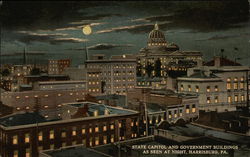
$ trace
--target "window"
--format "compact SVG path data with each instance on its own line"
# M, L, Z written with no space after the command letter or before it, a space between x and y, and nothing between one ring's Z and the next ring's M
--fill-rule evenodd
M231 88L231 78L227 78L227 90L230 90Z
M92 137L90 137L89 140L89 146L92 146Z
M244 77L241 77L240 82L241 80L240 85L240 89L244 89Z
M194 103L192 106L192 113L195 113L196 112L196 108Z
M189 105L186 105L186 113L189 114L190 113L190 109Z
M18 157L18 150L14 150L13 155L13 157Z
M114 124L111 124L110 127L111 130L115 129L114 128Z
M54 139L54 130L51 130L49 136L50 139Z
M38 140L41 141L42 141L43 137L43 133L41 132L39 132L38 136Z
M99 127L97 125L95 128L95 132L99 132Z
M245 101L244 95L241 95L241 100L242 102Z
M134 126L134 122L132 120L131 125L132 128Z
M234 101L237 102L238 102L238 95L235 95L234 97Z
M30 137L29 133L26 133L25 136L25 143L29 143L30 141Z
M123 127L122 126L122 123L120 121L119 123L119 128Z
M72 136L76 136L76 127L73 127L72 132Z
M103 144L107 144L107 136L103 136Z
M111 135L111 143L115 142L114 141L114 135Z
M188 85L188 90L190 93L191 89L191 85Z
M210 92L211 91L210 88L210 86L207 86L207 90L205 91Z
M175 110L174 113L174 117L177 118L177 110Z
M30 148L27 148L26 150L25 157L30 157L31 155L30 156L31 151Z
M83 127L82 132L82 134L85 134L85 129Z
M168 111L168 118L171 119L172 118L172 114L171 111Z
M195 91L198 92L199 92L199 86L196 86L196 87Z
M181 85L180 91L183 91L184 89L183 85Z
M238 88L238 82L234 82L234 89L237 90Z
M19 136L15 135L13 137L12 143L14 144L18 144L18 137Z
M211 102L211 101L210 97L207 97L207 103L210 104Z
M61 137L64 138L66 137L66 131L62 131L61 133Z
M179 112L180 118L182 115L182 109L180 109Z
M218 92L218 87L219 86L215 85L215 90L214 88L215 92Z
M99 145L99 137L95 137L95 145Z
M218 100L218 96L215 96L215 103L216 103L220 102Z
M228 99L228 103L231 103L232 101L232 97L230 96L229 95L227 101Z
M89 133L92 133L92 128L89 128Z

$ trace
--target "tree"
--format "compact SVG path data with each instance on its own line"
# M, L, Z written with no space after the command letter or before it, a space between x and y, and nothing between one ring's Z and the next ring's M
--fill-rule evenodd
M151 77L152 72L154 69L154 68L151 63L147 63L146 68L145 69L148 76L149 77Z
M39 68L33 68L30 73L30 75L40 75L41 72Z
M162 70L161 66L161 62L159 58L155 61L154 71L155 69L155 76L157 77L161 77L161 70Z
M9 69L4 69L2 72L2 76L9 76L10 74L10 73Z

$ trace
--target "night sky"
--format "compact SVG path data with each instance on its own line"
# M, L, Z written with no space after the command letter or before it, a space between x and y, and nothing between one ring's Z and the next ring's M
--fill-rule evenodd
M44 2L3 2L1 6L1 63L13 63L17 64L22 62L20 61L24 47L26 48L28 55L28 63L46 63L49 58L58 59L71 58L74 66L84 62L84 51L83 49L85 41L89 49L89 54L103 53L108 56L112 55L136 53L142 48L146 46L148 34L153 28L154 24L157 22L160 28L165 34L167 41L176 43L183 50L198 50L202 52L205 60L209 60L215 55L219 55L221 49L224 49L224 55L231 59L238 57L242 58L239 62L245 65L250 65L249 51L250 49L250 35L249 2L246 0L240 0L236 1L188 1L182 2L178 1L164 2L144 1L124 2L113 1L103 2ZM87 36L82 33L82 26L90 23L93 33Z

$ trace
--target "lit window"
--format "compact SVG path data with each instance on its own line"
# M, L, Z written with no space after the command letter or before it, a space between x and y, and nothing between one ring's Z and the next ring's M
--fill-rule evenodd
M111 135L111 143L115 142L114 141L114 135Z
M103 144L107 144L107 136L103 136Z
M25 136L25 143L29 143L30 141L30 137L28 133L26 133Z
M31 153L30 148L27 148L26 150L25 157L30 157L31 156L30 153L30 151Z
M183 85L182 84L180 90L183 91L184 89Z
M244 89L244 82L240 82L240 89Z
M189 114L190 112L190 108L188 104L186 107L186 113Z
M191 89L191 85L188 85L188 90L190 93Z
M241 101L245 101L245 99L244 95L241 95Z
M95 137L95 145L99 145L99 137Z
M220 102L218 100L218 96L215 96L215 103L216 103Z
M15 150L13 154L13 157L18 157L18 150Z
M99 127L97 125L95 128L95 132L99 132Z
M192 106L192 113L195 113L196 112L196 108L194 103Z
M98 116L98 110L96 110L95 109L94 114L95 117Z
M92 128L89 128L89 133L92 133Z
M218 86L216 84L215 88L215 92L218 92Z
M234 97L234 101L237 102L238 102L238 95L235 95Z
M29 96L25 96L25 98L29 98Z
M44 108L48 108L48 105L45 105Z
M64 138L66 137L66 132L64 131L62 132L61 133L61 137Z
M238 82L234 82L234 89L238 89Z
M196 86L196 92L199 92L199 86Z
M134 122L132 120L131 125L132 128L134 126Z
M92 137L90 137L89 142L89 146L92 146Z
M18 144L18 136L16 135L14 136L13 137L13 142L11 143L15 144Z
M16 99L20 99L20 96L16 96Z
M227 101L228 99L228 103L231 103L232 101L232 97L230 96L229 95Z
M207 90L205 91L210 92L210 86L207 86Z
M172 114L170 110L168 113L169 120L170 119L172 118Z
M82 132L82 134L85 134L85 129L83 127Z
M107 129L106 125L103 126L103 131L106 131Z
M31 108L28 106L26 106L25 109L28 110Z
M177 111L175 109L174 114L174 118L177 118Z
M72 136L76 136L76 128L74 127L72 131Z
M49 139L54 139L54 130L51 130L50 132Z
M111 124L110 127L111 130L115 129L114 128L114 124Z
M180 110L179 112L180 118L182 115L182 110Z
M207 97L207 103L210 104L211 102L211 101L210 97Z
M39 132L38 136L38 140L41 141L43 140L43 133L41 132Z
M58 94L58 96L61 96L61 94Z

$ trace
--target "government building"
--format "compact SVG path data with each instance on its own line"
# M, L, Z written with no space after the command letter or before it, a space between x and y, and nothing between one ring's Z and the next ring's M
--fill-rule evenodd
M182 51L178 48L180 47L174 43L171 43L167 41L163 32L159 30L159 27L157 23L156 23L153 30L149 33L147 45L146 47L141 49L139 53L137 55L137 76L140 77L146 77L144 76L153 77L163 77L168 76L168 73L170 73L174 71L177 71L181 73L186 74L187 68L193 67L195 66L202 61L202 53L198 51Z

